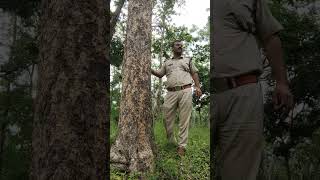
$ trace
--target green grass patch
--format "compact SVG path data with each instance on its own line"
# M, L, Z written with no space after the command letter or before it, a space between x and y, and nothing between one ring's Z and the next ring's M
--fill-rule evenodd
M156 165L154 173L145 175L146 179L150 180L163 179L171 180L184 179L189 180L200 179L202 180L209 179L210 171L209 172L210 151L210 147L209 145L210 141L209 137L210 135L210 131L208 127L194 126L189 129L189 136L188 143L185 156L181 158L177 155L176 151L177 145L175 144L171 144L167 142L165 130L163 122L159 120L155 124L154 131L157 150L156 159ZM111 176L110 176L112 180L123 179L138 179L136 175L126 175L111 168ZM113 142L115 138L116 134L116 129L117 127L114 121L111 125L111 142ZM179 126L175 125L175 135L178 140L178 127Z

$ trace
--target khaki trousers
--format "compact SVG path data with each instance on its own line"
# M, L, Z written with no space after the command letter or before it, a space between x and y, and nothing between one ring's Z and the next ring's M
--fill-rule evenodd
M217 172L222 180L255 180L258 173L263 145L263 116L264 112L263 107L263 101L261 87L259 83L255 84L249 84L219 93L215 94L213 98L214 104L213 114L216 125L216 137L214 137L217 142L217 147L218 151L217 156Z
M165 118L165 126L168 140L171 142L175 142L174 133L174 123L176 116L177 111L179 114L179 138L178 145L184 147L186 147L188 139L188 136L189 124L192 111L192 90L191 88L187 88L179 91L168 91L165 97L163 107Z

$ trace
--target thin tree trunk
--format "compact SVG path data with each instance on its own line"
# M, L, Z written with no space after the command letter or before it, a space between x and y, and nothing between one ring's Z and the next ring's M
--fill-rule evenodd
M107 58L109 38L109 14L108 2L106 10L105 0L80 0L76 1L70 0L43 0L39 42L40 42L39 51L38 78L38 91L35 102L34 128L32 138L32 159L30 179L35 180L89 179L94 180L107 179L108 171L108 160L109 151L107 147L109 133L108 128L109 94L109 62Z
M123 73L120 109L120 115L118 127L118 134L116 140L111 149L111 162L113 166L125 171L134 172L140 171L138 172L152 171L154 168L154 148L152 130L151 95L151 74L150 70L151 64L151 25L152 1L148 0L134 0L129 1L128 10L127 35L125 49L125 57L123 67Z
M2 169L3 165L4 154L4 149L6 138L6 131L8 123L7 122L3 122L1 125L0 140L0 146L1 144L0 151L0 179L3 173L3 167ZM5 115L7 118L8 111L6 111Z
M7 95L6 102L6 108L3 115L4 119L4 120L1 124L0 141L0 179L3 173L3 167L4 151L6 139L6 130L9 123L8 122L9 109L11 105L10 100L10 96L11 84L8 79L7 81L6 94Z
M115 28L119 18L121 11L121 10L125 3L125 0L119 0L118 3L117 7L114 13L113 12L110 20L110 38L111 40L115 32Z
M285 163L287 174L288 180L291 180L291 173L289 161L289 157L287 156L285 156Z
M13 14L13 32L12 36L13 38L13 42L14 44L17 38L17 15L15 14Z
M162 103L161 104L162 93L162 78L159 78L159 82L157 90L156 99L155 116L153 117L159 117L157 116L161 113L161 109ZM164 27L162 27L161 38L162 38L160 47L159 62L160 63L159 66L160 68L162 65L162 61L164 48L163 47L164 31ZM165 21L163 17L162 20L162 26L164 26Z

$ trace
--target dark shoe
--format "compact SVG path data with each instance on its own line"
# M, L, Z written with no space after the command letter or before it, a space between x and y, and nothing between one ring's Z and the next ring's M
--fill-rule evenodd
M177 154L181 157L185 155L185 151L186 151L184 147L179 146L177 149Z

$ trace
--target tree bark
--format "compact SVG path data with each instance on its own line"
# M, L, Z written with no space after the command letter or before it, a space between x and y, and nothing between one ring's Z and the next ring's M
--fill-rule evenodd
M108 114L109 108L109 83L109 61L108 57L109 29L109 2L106 7L105 0L80 0L76 1L68 0L42 0L42 12L40 28L39 46L38 83L38 91L35 102L34 128L32 138L32 159L30 179L37 180L86 179L94 180L107 179L108 171L108 160L109 118Z
M123 67L123 73L121 98L120 107L120 115L118 127L118 134L116 140L111 149L111 162L113 166L121 170L132 172L141 172L152 171L154 167L154 146L152 130L151 96L151 73L150 69L151 65L151 27L152 1L148 0L130 0L128 6L128 15L125 59Z

